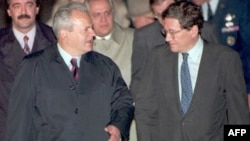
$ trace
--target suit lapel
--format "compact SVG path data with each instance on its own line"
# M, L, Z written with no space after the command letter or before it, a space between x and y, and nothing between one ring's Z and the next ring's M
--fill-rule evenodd
M54 71L50 71L55 74L51 75L57 78L54 78L58 80L59 80L63 82L67 82L70 88L71 87L77 87L77 83L75 79L73 78L72 74L69 69L68 67L61 56L57 48L56 44L54 44L54 46L47 49L46 51L48 51L48 56L50 68Z
M191 111L199 106L197 105L202 105L200 98L201 99L205 97L209 97L205 94L207 94L207 85L210 83L212 83L208 81L215 76L210 72L214 72L213 67L214 69L214 65L213 62L211 58L211 47L206 44L208 43L204 41L204 46L202 54L202 58L201 59L198 73L193 96L192 99L191 104L190 106L187 114L191 112L193 112Z
M45 49L45 48L50 46L52 45L50 41L47 40L43 34L43 32L44 32L46 31L41 31L41 29L39 25L40 24L36 24L36 32L33 46L32 51L32 53Z
M178 53L174 53L170 51L168 51L168 54L164 54L164 56L158 57L162 59L159 61L161 66L157 66L160 68L162 68L158 74L159 74L159 76L155 78L158 78L160 83L158 84L161 88L160 92L163 92L164 96L166 100L164 101L168 101L174 110L172 110L178 112L175 114L177 117L182 116L182 113L180 103L179 91L178 76Z
M6 34L8 35L6 37L2 39L2 43L1 52L2 53L4 57L3 60L4 64L5 64L12 70L8 70L14 75L19 66L22 60L25 55L25 54L22 49L21 46L15 37L11 27L10 25Z

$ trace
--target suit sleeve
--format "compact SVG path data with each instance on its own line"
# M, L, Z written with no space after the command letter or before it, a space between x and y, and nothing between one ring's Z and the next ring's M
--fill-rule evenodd
M134 99L137 93L137 89L140 84L140 83L142 76L143 72L146 62L147 50L144 36L141 34L140 29L138 32L137 29L134 33L133 47L132 56L132 80L130 86L130 90L133 97Z
M145 66L145 70L143 74L140 86L138 88L138 92L136 93L135 104L135 118L137 130L138 141L150 141L154 140L155 137L156 127L158 116L158 106L156 98L154 94L154 81L155 72L154 68L155 61L157 61L153 55L153 51L152 51L147 62Z
M214 25L208 22L204 22L203 27L201 30L201 34L202 38L208 41L218 43L218 38L216 33L216 29L215 29Z
M227 61L222 64L228 65L223 67L225 72L226 78L226 92L227 108L228 120L228 124L250 124L249 113L247 102L247 94L246 89L241 62L239 55L235 52L227 55L224 60Z
M10 95L8 112L7 125L6 141L33 141L36 135L33 133L37 132L34 130L33 119L35 96L35 85L33 63L26 59L23 63L21 68L14 82L12 90Z
M108 125L115 125L120 130L123 141L127 141L129 138L129 133L130 125L132 121L134 114L134 109L132 95L131 95L125 82L122 77L121 73L118 67L114 64L113 76L113 80L114 92L112 96L111 103L111 119Z

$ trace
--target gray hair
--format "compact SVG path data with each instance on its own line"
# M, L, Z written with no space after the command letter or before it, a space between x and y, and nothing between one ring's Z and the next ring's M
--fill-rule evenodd
M106 0L108 1L110 6L113 12L114 7L113 6L113 0ZM89 3L93 0L86 0L85 3L86 4L88 11L89 9Z
M60 29L65 29L69 31L72 31L73 29L73 23L71 19L71 15L72 11L76 11L74 10L80 11L84 13L88 13L87 8L84 4L77 2L71 2L59 8L55 14L53 18L53 30L57 38L58 38L59 34L58 34Z

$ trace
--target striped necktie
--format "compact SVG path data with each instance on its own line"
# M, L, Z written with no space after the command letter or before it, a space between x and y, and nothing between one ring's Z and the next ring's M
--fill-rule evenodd
M25 35L23 38L24 42L24 46L23 50L26 54L30 54L31 53L30 48L28 44L29 37Z

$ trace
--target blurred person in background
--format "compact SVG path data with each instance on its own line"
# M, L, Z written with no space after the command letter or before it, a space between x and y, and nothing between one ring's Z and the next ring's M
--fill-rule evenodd
M147 25L154 22L155 20L154 16L150 8L149 1L150 0L127 0L128 10L128 15L130 18L132 22L132 27L138 29Z
M11 18L11 24L0 30L0 67L2 72L0 74L0 135L0 141L4 140L4 136L6 131L6 126L8 111L9 96L11 91L14 80L24 57L26 57L32 54L42 50L56 42L54 34L50 27L40 22L38 22L36 18L40 8L40 0L7 0L8 6L7 12L9 17ZM25 83L24 81L19 83Z
M205 20L211 23L215 26L218 39L219 43L227 46L235 50L240 54L243 65L244 75L245 80L247 87L248 96L249 112L250 110L250 39L250 4L250 0L191 0L195 3L201 6L203 15Z
M86 0L86 3L88 7L93 24L93 27L96 34L94 42L94 45L93 50L105 55L109 57L117 64L121 71L123 77L128 87L130 85L131 79L131 63L132 49L132 45L134 29L121 27L120 25L115 22L114 17L115 13L114 8L115 8L112 2L112 0ZM135 125L133 121L132 123L130 133L130 141L136 141L136 136Z

